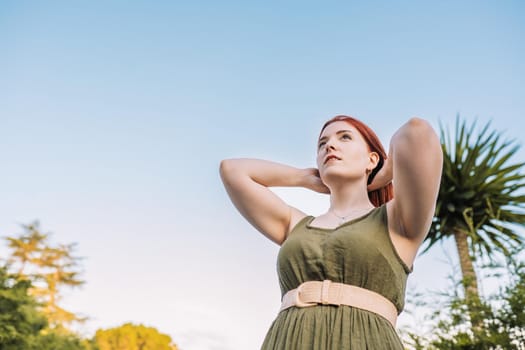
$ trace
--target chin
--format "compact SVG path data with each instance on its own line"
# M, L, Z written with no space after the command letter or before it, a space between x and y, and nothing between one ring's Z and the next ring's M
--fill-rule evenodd
M345 180L352 180L354 181L361 176L351 173L348 168L333 166L331 166L325 169L324 169L321 175L321 180L327 185L331 183L336 183Z
M330 166L330 167L324 169L321 175L321 179L326 183L326 181L324 180L335 178L347 178L349 174L348 171L341 167L334 166Z

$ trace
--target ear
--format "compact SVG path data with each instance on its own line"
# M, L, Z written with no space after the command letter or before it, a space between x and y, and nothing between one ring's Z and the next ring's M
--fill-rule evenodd
M369 165L368 169L371 171L376 168L380 160L380 157L378 153L376 152L370 152L369 155Z

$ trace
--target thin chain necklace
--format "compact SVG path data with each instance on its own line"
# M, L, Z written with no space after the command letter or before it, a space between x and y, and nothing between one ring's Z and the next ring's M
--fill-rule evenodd
M351 211L351 212L344 216L341 216L337 214L331 209L328 211L331 213L335 216L340 219L339 225L340 225L346 222L348 217L353 214L365 211L366 210L371 210L371 208L362 208L364 209L355 210Z

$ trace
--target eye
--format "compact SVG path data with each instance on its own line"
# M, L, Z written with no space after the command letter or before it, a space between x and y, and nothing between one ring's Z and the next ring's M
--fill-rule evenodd
M341 138L343 139L345 138L350 140L353 138L350 136L351 135L346 133L342 135Z
M320 143L319 141L318 148L321 148L326 142L325 141L321 141Z

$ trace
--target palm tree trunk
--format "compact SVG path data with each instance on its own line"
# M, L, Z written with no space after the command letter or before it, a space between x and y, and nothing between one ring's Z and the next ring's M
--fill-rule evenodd
M483 322L483 314L481 311L481 301L478 287L477 276L473 264L473 260L470 254L468 245L467 234L463 231L455 229L454 234L456 246L458 250L460 265L462 273L462 282L465 292L465 298L468 308L471 324L474 329L481 329Z
M465 289L465 296L467 300L473 298L479 298L479 292L476 273L473 264L472 259L470 255L467 238L467 234L460 230L455 230L454 235L456 246L458 250L459 260L463 279L462 280L463 285Z

